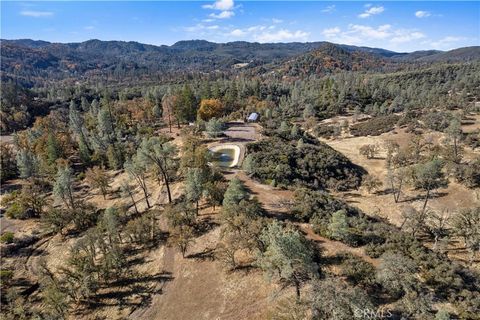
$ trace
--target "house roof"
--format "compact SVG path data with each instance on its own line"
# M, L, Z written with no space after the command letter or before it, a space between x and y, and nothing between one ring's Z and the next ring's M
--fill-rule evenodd
M248 120L256 121L258 118L259 114L257 113L252 113L248 116Z

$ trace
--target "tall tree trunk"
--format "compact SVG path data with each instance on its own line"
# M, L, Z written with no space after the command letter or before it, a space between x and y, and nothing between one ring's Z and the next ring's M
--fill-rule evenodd
M422 215L423 215L426 209L428 200L429 199L430 189L428 189L425 198L422 210Z
M139 213L138 208L135 201L132 193L130 191L129 194L131 198L135 211L136 215L140 214Z

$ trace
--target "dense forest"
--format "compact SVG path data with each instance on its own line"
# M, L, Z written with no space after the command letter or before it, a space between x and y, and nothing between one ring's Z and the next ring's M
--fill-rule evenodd
M386 310L393 319L477 319L480 312L480 277L478 271L480 211L478 204L459 211L449 220L430 204L441 196L439 190L455 184L472 192L480 187L480 130L463 130L480 111L480 46L441 52L396 53L388 50L321 43L264 44L240 42L218 44L205 41L182 41L170 46L153 46L132 42L102 41L62 44L28 40L1 40L1 135L11 135L13 142L1 144L1 183L8 187L0 200L5 220L32 222L37 232L26 235L7 231L2 233L2 319L60 319L91 318L103 308L128 306L127 316L146 305L159 290L131 279L177 282L164 274L152 276L148 267L136 267L159 248L175 248L184 260L218 260L228 277L261 272L269 282L294 293L273 309L271 319L365 319L363 312ZM362 159L384 161L388 174L385 182L328 143L337 139L373 138L396 131L411 135L404 146L387 139L383 145L369 143L358 147ZM402 208L401 225L361 208L345 197L363 190L388 196L393 204L417 201L419 205ZM224 142L241 144L243 165L231 170L212 165L211 143ZM31 269L31 253L49 241L68 242L63 262L51 262L45 253ZM227 136L227 129L245 120L254 111L260 118L252 127L261 138L245 139ZM271 191L292 196L278 212L267 207L258 184ZM352 249L332 256L322 250L323 242ZM447 249L449 241L466 251L462 259L452 258ZM191 253L202 242L215 242L214 252ZM417 195L411 200L406 199L406 187ZM205 240L217 228L217 241ZM16 269L25 262L25 272ZM434 141L433 133L443 138Z

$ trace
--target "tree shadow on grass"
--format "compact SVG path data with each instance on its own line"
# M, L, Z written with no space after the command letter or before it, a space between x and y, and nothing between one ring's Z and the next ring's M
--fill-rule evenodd
M215 259L215 249L211 248L206 248L204 251L188 255L188 256L185 257L189 259L194 259L198 261L207 261L205 260L214 261Z
M156 294L162 294L164 285L174 279L170 272L165 272L163 271L153 275L140 275L130 274L112 282L108 283L105 287L106 291L96 294L95 296L85 307L91 310L115 306L120 306L121 309L126 308L131 308L136 309L146 307L152 304L152 296ZM79 310L78 313L80 313L87 310ZM109 291L112 287L114 291Z

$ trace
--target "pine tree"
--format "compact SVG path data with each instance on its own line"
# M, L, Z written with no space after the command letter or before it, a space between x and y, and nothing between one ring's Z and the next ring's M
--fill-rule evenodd
M59 168L56 177L53 188L53 193L55 197L62 200L65 204L65 205L71 209L73 209L75 205L74 201L73 184L73 173L70 167L66 166L68 167L63 167Z
M199 202L202 197L206 181L205 174L202 169L196 168L189 168L186 175L186 186L185 190L186 196L189 201L195 202L196 206L196 213L198 216L199 208Z
M331 218L330 223L328 226L329 234L331 238L338 240L346 240L349 234L349 228L347 220L347 218L345 210L341 210L334 212Z
M33 153L28 150L24 149L20 149L17 153L16 158L17 166L19 170L20 177L25 179L27 178L34 177L38 174L39 166L39 162L37 157Z
M257 265L270 277L277 277L281 280L294 285L296 289L297 300L300 298L300 288L302 283L309 278L315 277L318 273L318 267L314 261L314 253L311 247L303 236L297 231L284 228L276 221L267 226L262 233L260 237L265 246L265 251L261 253L257 261Z

